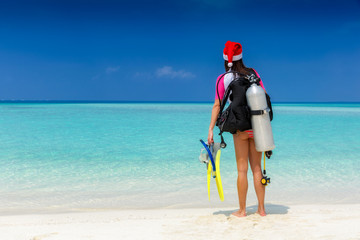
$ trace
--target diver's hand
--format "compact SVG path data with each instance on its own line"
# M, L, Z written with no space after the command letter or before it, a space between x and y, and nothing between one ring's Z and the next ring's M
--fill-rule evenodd
M208 137L208 145L212 144L213 142L214 144L213 135L213 130L209 130Z

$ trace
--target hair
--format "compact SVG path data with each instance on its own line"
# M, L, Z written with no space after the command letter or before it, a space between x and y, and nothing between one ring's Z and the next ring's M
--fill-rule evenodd
M242 59L241 59L237 61L233 61L233 66L230 68L234 71L236 71L240 73L241 74L249 75L250 74L252 69L245 66ZM224 64L226 72L230 69L227 64L228 64L228 60L227 62L226 59Z

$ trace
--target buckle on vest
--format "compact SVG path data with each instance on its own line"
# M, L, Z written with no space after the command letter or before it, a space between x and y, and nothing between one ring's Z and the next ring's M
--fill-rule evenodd
M268 106L266 109L262 110L253 110L251 111L251 115L260 115L269 114L271 110L270 109Z
M267 114L270 113L271 110L269 109L271 108L267 108L263 110L263 114Z

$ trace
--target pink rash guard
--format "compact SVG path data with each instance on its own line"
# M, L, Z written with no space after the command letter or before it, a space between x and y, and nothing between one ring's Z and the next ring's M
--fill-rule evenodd
M232 80L232 74L226 74L220 79L221 74L219 77L218 77L216 82L215 89L215 99L219 99L216 87L217 85L218 84L218 90L220 97L221 101L223 99L226 89L229 85ZM263 83L259 75L256 71L257 70L253 69L255 72L258 78L260 78L260 86L265 90ZM253 138L253 131L251 130L247 130L244 132L247 132L250 138ZM219 85L218 83L219 82Z

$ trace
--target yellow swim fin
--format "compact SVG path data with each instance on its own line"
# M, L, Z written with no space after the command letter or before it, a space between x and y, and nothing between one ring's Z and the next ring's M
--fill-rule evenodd
M210 184L212 172L212 165L210 160L207 165L208 169L207 167L207 184L208 192L209 202L210 200Z
M220 171L220 161L221 151L220 148L217 152L216 156L215 167L216 168L215 177L217 187L219 195L221 201L224 201L224 197L222 185ZM208 182L208 188L209 186L209 180Z

